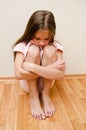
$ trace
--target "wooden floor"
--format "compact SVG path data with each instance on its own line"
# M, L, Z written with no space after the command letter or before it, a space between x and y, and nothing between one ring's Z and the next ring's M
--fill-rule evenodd
M6 80L4 81L0 80L0 130L86 130L86 78L67 78L61 81L56 81L54 86L51 90L51 97L53 101L56 108L56 112L54 116L46 119L46 120L39 121L33 118L30 113L29 104L29 95L24 92L19 86L19 85L18 81L14 80Z

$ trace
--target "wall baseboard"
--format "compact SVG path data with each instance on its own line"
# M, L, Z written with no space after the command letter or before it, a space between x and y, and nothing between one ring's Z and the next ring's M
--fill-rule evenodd
M0 80L17 80L16 77L11 77L7 76L9 77L0 77Z
M86 78L86 74L65 74L65 78L64 76L65 79L74 78ZM9 77L0 77L0 80L17 80L16 77L11 77L7 76Z
M65 79L72 78L86 78L86 74L65 74Z

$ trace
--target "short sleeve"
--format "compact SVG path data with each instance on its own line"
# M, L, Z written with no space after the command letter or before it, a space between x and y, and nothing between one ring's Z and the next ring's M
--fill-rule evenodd
M16 52L20 52L24 54L24 57L26 55L26 51L27 47L25 43L23 42L18 44L14 47L13 51Z
M53 45L55 46L57 50L61 50L63 53L63 48L62 44L56 41L54 41Z

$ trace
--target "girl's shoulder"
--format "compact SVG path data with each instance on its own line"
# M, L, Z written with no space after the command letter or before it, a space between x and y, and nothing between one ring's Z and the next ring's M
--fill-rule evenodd
M13 49L14 52L21 52L21 53L25 55L23 56L26 56L28 49L30 43L26 44L25 42L20 42L22 43L18 43Z
M17 44L16 44L14 48L13 49L14 52L19 52L17 51L21 52L25 52L24 51L26 47L27 46L25 42L21 42Z
M61 43L56 40L54 40L53 45L57 48L55 49L63 51L63 47Z
M25 42L21 42L17 44L16 43L15 47L22 47L26 46L26 43Z
M25 42L21 42L19 43L14 46L14 50L17 49L22 49L26 48L29 44L30 43L26 44Z
M55 40L54 39L54 44L58 44L62 45L59 41Z

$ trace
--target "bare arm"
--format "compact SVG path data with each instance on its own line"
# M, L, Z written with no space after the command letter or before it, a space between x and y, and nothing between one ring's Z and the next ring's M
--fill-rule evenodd
M23 79L32 79L38 77L37 75L32 73L33 72L28 71L23 68L24 57L22 53L17 52L14 65L15 65L15 74L16 78L20 80Z
M34 64L34 63L25 62L24 64L25 68L27 68L27 71L29 71L36 74L40 76L48 79L52 79L53 81L53 79L58 80L63 78L64 76L64 71L62 71L58 69L51 67L47 67L46 65L46 67ZM28 67L26 67L26 66L27 66Z
M45 67L46 66L42 66L31 63L25 62L23 65L23 66L27 71L31 71L31 72L36 74L42 77L53 80L54 78L55 80L62 79L64 77L65 69L65 63L62 56L62 52L58 52L58 60L51 64Z

